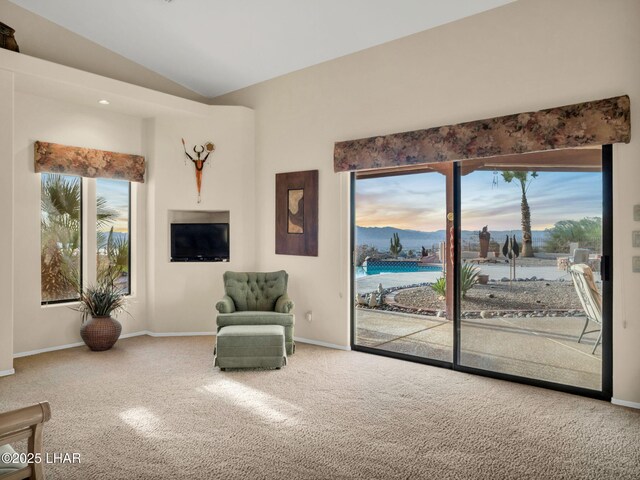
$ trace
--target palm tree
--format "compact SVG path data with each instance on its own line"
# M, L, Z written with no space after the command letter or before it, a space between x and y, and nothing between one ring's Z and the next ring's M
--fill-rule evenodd
M534 257L533 253L531 227L531 214L527 198L527 192L533 180L539 176L536 171L502 171L502 176L505 182L510 183L514 180L518 181L521 191L521 215L522 237L522 244L521 257Z
M128 274L129 255L129 241L128 237L118 236L114 236L114 230L112 226L106 237L106 242L102 245L98 244L100 250L98 254L97 265L97 277L98 281L107 280L113 284L117 283L125 272Z
M53 174L47 174L42 176L41 195L41 266L42 300L46 301L66 299L74 296L75 284L74 279L79 278L80 260L79 250L80 240L81 205L81 189L80 178L69 177Z
M81 179L77 177L64 176L57 174L43 174L41 186L41 262L42 300L47 301L65 299L75 294L80 275L81 203ZM98 227L108 225L115 220L117 212L107 207L105 198L97 197L97 209Z
M118 212L107 205L107 199L97 195L96 201L97 235L97 241L99 247L107 242L109 234L104 231L110 228L113 229L112 225L118 216Z

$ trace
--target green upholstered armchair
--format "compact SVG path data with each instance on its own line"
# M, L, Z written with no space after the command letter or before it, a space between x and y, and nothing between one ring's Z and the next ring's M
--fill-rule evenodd
M217 317L217 330L230 325L280 325L284 327L287 354L292 355L296 349L293 337L295 319L293 312L294 304L287 294L288 275L286 271L268 272L228 272L223 273L225 296L216 304L216 308L219 313Z

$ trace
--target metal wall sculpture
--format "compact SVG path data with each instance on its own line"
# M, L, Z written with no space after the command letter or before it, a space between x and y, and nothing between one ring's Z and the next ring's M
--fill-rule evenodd
M197 198L197 202L201 203L202 174L205 163L212 152L215 151L215 145L211 142L207 142L203 145L195 145L193 148L196 158L189 154L186 148L186 144L184 138L182 138L182 142L185 154L188 159L191 160L195 167L196 171ZM202 156L206 150L207 152L203 159Z
M508 260L510 267L510 288L511 286L511 282L516 279L516 261L520 254L520 248L517 242L515 235L510 238L509 235L506 235L506 240L502 250L503 254Z

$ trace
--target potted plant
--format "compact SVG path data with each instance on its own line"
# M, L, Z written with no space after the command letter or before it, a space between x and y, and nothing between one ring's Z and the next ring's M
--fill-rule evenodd
M121 324L110 315L126 311L126 303L125 292L115 286L114 280L110 275L106 275L94 285L89 286L80 290L79 305L71 307L82 313L82 324L80 330L80 335L87 346L94 351L102 351L110 349L116 342L121 334L122 328Z
M108 261L105 269L99 269L97 283L86 288L74 281L76 289L79 293L79 303L71 308L82 313L82 319L80 334L86 345L93 351L102 351L110 349L117 342L122 330L122 325L111 315L126 312L126 292L116 285L123 272L123 266L117 260L117 249L113 247L112 229L108 236L106 247Z

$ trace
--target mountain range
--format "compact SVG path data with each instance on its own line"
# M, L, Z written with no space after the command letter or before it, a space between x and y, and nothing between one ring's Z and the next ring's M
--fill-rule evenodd
M402 229L391 227L366 227L356 226L356 237L355 241L356 245L366 245L374 247L381 251L389 251L390 240L394 233L398 233L405 253L409 250L419 251L423 245L426 249L431 249L438 245L445 240L445 230L440 230L429 232L416 230ZM519 242L522 234L521 230L498 230L490 231L491 239L502 245L507 235L515 235ZM469 242L478 243L479 239L478 235L478 231L463 230L461 233L461 238L463 245ZM547 232L543 230L533 230L532 237L534 246L545 242L547 236Z

